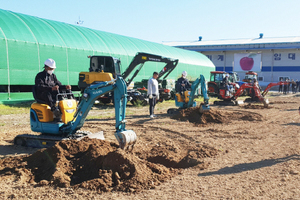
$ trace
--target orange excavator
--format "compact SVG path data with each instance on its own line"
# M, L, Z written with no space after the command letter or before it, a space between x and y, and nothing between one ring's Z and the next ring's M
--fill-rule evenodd
M269 90L273 87L278 85L282 85L289 84L286 82L270 83L262 93L261 92L259 86L256 81L256 83L244 83L238 90L229 92L229 95L226 95L226 89L224 88L220 89L219 92L218 98L222 100L223 101L215 101L214 104L217 105L237 105L242 103L244 102L238 101L237 102L237 98L242 94L244 90L248 88L254 92L251 99L250 97L248 100L248 101L255 102L262 102L264 105L264 107L268 107L269 101L265 97Z

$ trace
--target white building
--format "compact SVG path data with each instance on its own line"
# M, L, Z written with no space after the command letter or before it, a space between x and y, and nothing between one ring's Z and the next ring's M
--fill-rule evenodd
M204 41L200 36L198 41L186 42L167 42L163 44L180 48L203 53L213 62L216 67L216 71L236 71L242 80L245 76L245 72L249 70L257 72L260 85L264 86L271 82L278 82L282 77L284 81L287 77L289 79L300 80L300 37L267 38L263 38L263 34L260 34L259 38L245 39L226 40ZM249 64L245 67L241 66L243 58Z

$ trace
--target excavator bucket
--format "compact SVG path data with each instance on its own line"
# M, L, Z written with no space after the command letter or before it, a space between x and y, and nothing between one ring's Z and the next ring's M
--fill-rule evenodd
M244 101L242 100L237 100L235 101L235 105L238 105L236 106L244 104Z
M203 113L211 111L210 110L210 106L207 104L201 104L200 107L200 113Z
M269 100L265 98L263 98L262 103L263 103L265 108L267 108L269 104Z
M122 149L127 149L131 147L133 147L136 142L137 137L135 132L131 130L127 130L125 131L115 132L115 136L119 143L119 147Z

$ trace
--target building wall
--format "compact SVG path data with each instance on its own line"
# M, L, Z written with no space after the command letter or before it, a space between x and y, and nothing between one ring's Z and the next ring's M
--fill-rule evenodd
M261 53L261 71L257 71L261 86L262 85L266 85L271 82L278 82L281 76L282 77L296 80L296 79L300 80L300 51L296 49L273 49L271 50L260 50L256 51L254 50L248 51L242 50L244 51L200 51L204 54L216 65L216 70L221 71L235 71L234 66L234 53ZM243 79L245 75L245 72L237 72L240 78Z

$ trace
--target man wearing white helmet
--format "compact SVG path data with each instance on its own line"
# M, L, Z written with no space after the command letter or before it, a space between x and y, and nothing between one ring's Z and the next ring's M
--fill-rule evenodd
M189 89L190 89L191 85L186 77L187 76L187 72L185 71L183 71L182 74L181 78L178 79L176 85L176 91L182 94L183 96L183 92Z
M56 64L54 60L50 58L44 62L44 70L36 75L35 79L36 95L37 99L44 101L50 106L55 118L57 118L60 116L60 112L58 108L57 109L55 105L56 103L56 96L59 92L59 90L66 90L66 93L71 93L71 86L69 85L64 86L61 83L57 78L55 74L53 73L56 68Z

